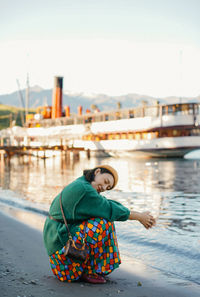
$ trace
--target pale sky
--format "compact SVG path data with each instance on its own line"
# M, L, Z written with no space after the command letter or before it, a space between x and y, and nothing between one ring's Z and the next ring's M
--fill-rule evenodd
M174 96L200 96L200 20L199 16L200 8L200 0L38 0L0 0L0 94L9 93L17 90L16 79L19 79L22 89L26 84L26 77L29 72L30 86L38 85L44 88L52 88L55 75L64 76L64 89L71 92L102 93L110 95L119 95L131 93L136 93L150 95L157 97Z

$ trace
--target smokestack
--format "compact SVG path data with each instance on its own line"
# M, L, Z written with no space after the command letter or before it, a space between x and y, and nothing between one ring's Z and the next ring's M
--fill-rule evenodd
M54 80L54 86L52 102L52 118L58 118L62 116L62 95L63 81L63 77L55 77Z
M65 115L66 117L70 117L70 106L65 106Z
M82 106L78 106L78 115L82 115Z

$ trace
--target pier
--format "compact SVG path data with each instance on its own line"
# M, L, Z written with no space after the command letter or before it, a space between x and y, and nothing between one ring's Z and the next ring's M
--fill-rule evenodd
M84 148L80 147L70 147L66 145L43 145L39 146L21 145L17 146L13 145L3 145L3 141L1 138L0 153L0 159L1 165L5 163L5 161L6 161L8 165L10 161L13 156L22 156L20 157L27 156L28 158L28 163L32 163L32 157L36 157L38 159L44 159L44 161L47 157L47 151L53 152L52 153L52 157L54 157L54 152L60 152L61 157L65 157L68 161L72 156L73 160L78 160L80 156L79 155L81 151L85 151L86 156L89 160L90 156L90 150L85 150Z

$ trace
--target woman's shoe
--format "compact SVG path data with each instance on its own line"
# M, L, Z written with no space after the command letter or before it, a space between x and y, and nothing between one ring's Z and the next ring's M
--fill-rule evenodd
M105 284L106 282L106 280L104 279L105 278L97 274L82 274L81 279L82 280L85 282L91 283L94 284Z

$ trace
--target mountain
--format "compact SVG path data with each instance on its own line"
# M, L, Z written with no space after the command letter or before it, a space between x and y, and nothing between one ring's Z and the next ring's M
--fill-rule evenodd
M100 110L109 110L117 108L117 103L120 102L122 108L129 108L134 107L140 105L145 102L146 104L151 105L158 101L161 103L167 103L171 104L175 103L192 102L200 102L200 96L196 97L184 98L175 97L175 96L163 98L157 98L145 95L134 94L130 94L118 96L110 96L103 94L72 93L74 92L64 91L63 94L63 106L69 105L71 112L77 112L77 106L82 105L84 111L92 105L92 104L97 105ZM52 89L44 89L39 86L34 86L29 89L29 107L34 108L45 105L52 105ZM10 94L0 95L0 103L8 105L17 107L21 107L19 92L17 91ZM25 98L26 90L22 90L22 95L25 103Z

